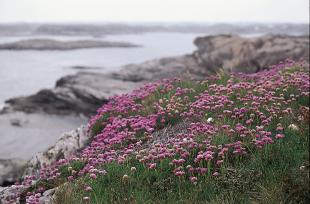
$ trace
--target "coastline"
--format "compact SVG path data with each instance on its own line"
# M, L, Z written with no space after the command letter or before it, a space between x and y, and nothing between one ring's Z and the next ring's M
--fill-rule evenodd
M201 79L208 75L218 72L217 67L221 67L224 71L235 72L253 73L264 69L268 69L268 65L273 64L289 58L297 61L302 59L309 63L309 38L305 36L298 37L294 36L269 35L253 38L248 38L232 35L219 35L215 36L198 37L194 42L197 48L193 53L186 55L175 57L168 57L151 60L138 64L131 64L123 66L116 72L107 73L85 72L79 72L75 75L71 75L60 78L53 89L44 89L30 96L13 98L6 101L8 105L3 112L22 111L29 113L44 112L51 114L81 114L90 115L96 111L99 106L107 102L111 96L122 94L134 89L144 83L155 81L163 78L186 77Z
M222 67L227 71L257 72L257 63L260 63L259 67L263 68L268 64L273 64L288 57L292 56L297 59L304 57L306 61L309 61L309 39L305 37L271 36L265 36L261 38L246 39L238 36L221 35L217 36L206 37L195 40L198 49L191 54L177 57L171 57L152 60L139 64L134 64L123 66L121 71L107 74L88 72L80 72L74 75L66 76L58 80L54 89L50 89L42 90L32 96L14 98L7 101L8 106L2 111L2 115L15 113L21 111L27 114L54 114L62 117L65 115L78 116L81 114L90 115L96 111L102 104L107 102L111 96L126 93L140 86L145 83L162 79L164 77L188 77L197 79L201 79L206 76L217 71L213 67ZM234 54L219 66L223 53L231 51L232 49ZM230 70L230 67L241 67L246 65L252 69L248 70ZM282 42L292 47L298 45L298 49L291 49L290 53L287 52L288 47L281 48ZM53 154L56 155L63 150L64 146L57 148ZM234 49L242 44L246 48L242 51ZM33 158L37 158L36 162L43 163L36 154ZM222 46L222 42L231 42L225 47ZM259 60L252 64L251 58ZM68 137L68 133L59 137L61 138ZM74 154L73 149L67 156ZM262 51L257 53L257 47ZM83 148L80 144L78 148ZM275 47L279 49L270 49ZM211 61L210 55L213 57ZM235 59L238 55L238 60ZM47 158L44 158L45 163Z

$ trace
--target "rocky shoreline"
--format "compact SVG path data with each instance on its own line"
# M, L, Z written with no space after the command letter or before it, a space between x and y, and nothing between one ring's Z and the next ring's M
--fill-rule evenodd
M90 72L80 72L74 75L66 76L58 80L54 89L44 89L33 95L25 97L19 97L7 100L8 106L1 112L22 111L30 113L37 112L45 112L51 114L80 114L91 115L104 103L112 96L122 94L134 89L144 83L164 78L175 77L189 77L199 79L203 78L211 73L217 72L217 67L222 67L223 70L237 72L256 72L262 69L268 68L267 66L289 58L295 60L303 59L309 63L309 36L289 36L271 35L255 38L246 38L238 36L226 35L199 37L194 42L198 49L191 54L177 57L170 57L152 60L139 64L132 64L124 66L119 72L106 74Z
M29 113L43 113L65 115L76 115L81 114L89 116L93 114L102 104L108 101L111 96L129 92L147 82L169 77L177 77L201 79L210 74L218 71L214 67L222 67L225 71L244 72L255 72L262 69L268 68L267 65L276 63L287 58L298 60L301 58L309 62L309 36L294 37L270 35L258 38L244 38L237 36L223 35L198 38L194 41L198 49L193 53L188 55L151 60L140 64L133 64L122 67L121 71L107 74L86 72L80 72L74 75L64 77L57 81L54 89L48 89L42 90L32 96L14 98L6 101L8 105L2 110L2 114L18 111L23 111ZM70 132L63 134L56 144L43 153L36 154L26 165L22 165L19 169L26 168L23 174L36 173L39 167L46 164L50 164L60 158L68 158L86 145L89 138L86 127L82 126ZM0 189L0 201L16 192L15 186ZM3 181L3 183L13 182L14 178L9 181ZM22 175L20 173L15 175L15 179ZM1 176L5 179L8 175Z

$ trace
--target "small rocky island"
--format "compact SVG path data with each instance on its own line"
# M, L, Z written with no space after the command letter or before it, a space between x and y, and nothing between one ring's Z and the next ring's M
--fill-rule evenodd
M96 40L83 40L67 41L63 41L51 39L29 39L25 40L22 40L14 42L0 44L0 50L71 50L76 49L97 48L117 47L124 48L138 47L140 46L136 45L126 42L115 42Z

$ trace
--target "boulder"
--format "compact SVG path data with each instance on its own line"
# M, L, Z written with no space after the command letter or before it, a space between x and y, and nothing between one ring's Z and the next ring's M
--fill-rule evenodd
M11 185L13 186L5 187L0 187L0 203L3 204L9 204L13 203L16 204L20 203L20 199L19 196L25 189L26 188L22 185Z
M221 35L217 36L198 37L194 42L198 49L193 54L198 64L205 68L215 72L220 68L227 70L241 72L255 72L286 59L289 58L294 60L298 60L301 58L309 62L309 36L290 36L270 35L262 36L264 37L248 38L231 35Z
M43 193L39 200L40 204L49 204L53 203L53 202L55 199L55 192L57 191L58 187L55 188L51 189L50 189L44 192Z

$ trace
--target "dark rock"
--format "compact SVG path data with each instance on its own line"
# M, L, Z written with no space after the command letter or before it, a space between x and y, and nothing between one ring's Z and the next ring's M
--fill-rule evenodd
M11 124L11 125L19 127L23 126L22 125L22 121L18 119L12 119L10 120Z
M106 103L109 97L119 94L127 92L136 88L139 84L133 82L129 82L113 79L107 75L96 73L90 73L83 72L73 75L64 77L57 81L55 89L47 89L39 91L38 93L27 97L20 97L11 99L5 102L11 105L13 111L36 112L43 111L52 114L60 114L81 113L87 115L94 113L102 104Z
M95 70L102 69L102 67L98 67L86 66L80 66L79 65L70 67L69 68L77 70Z

